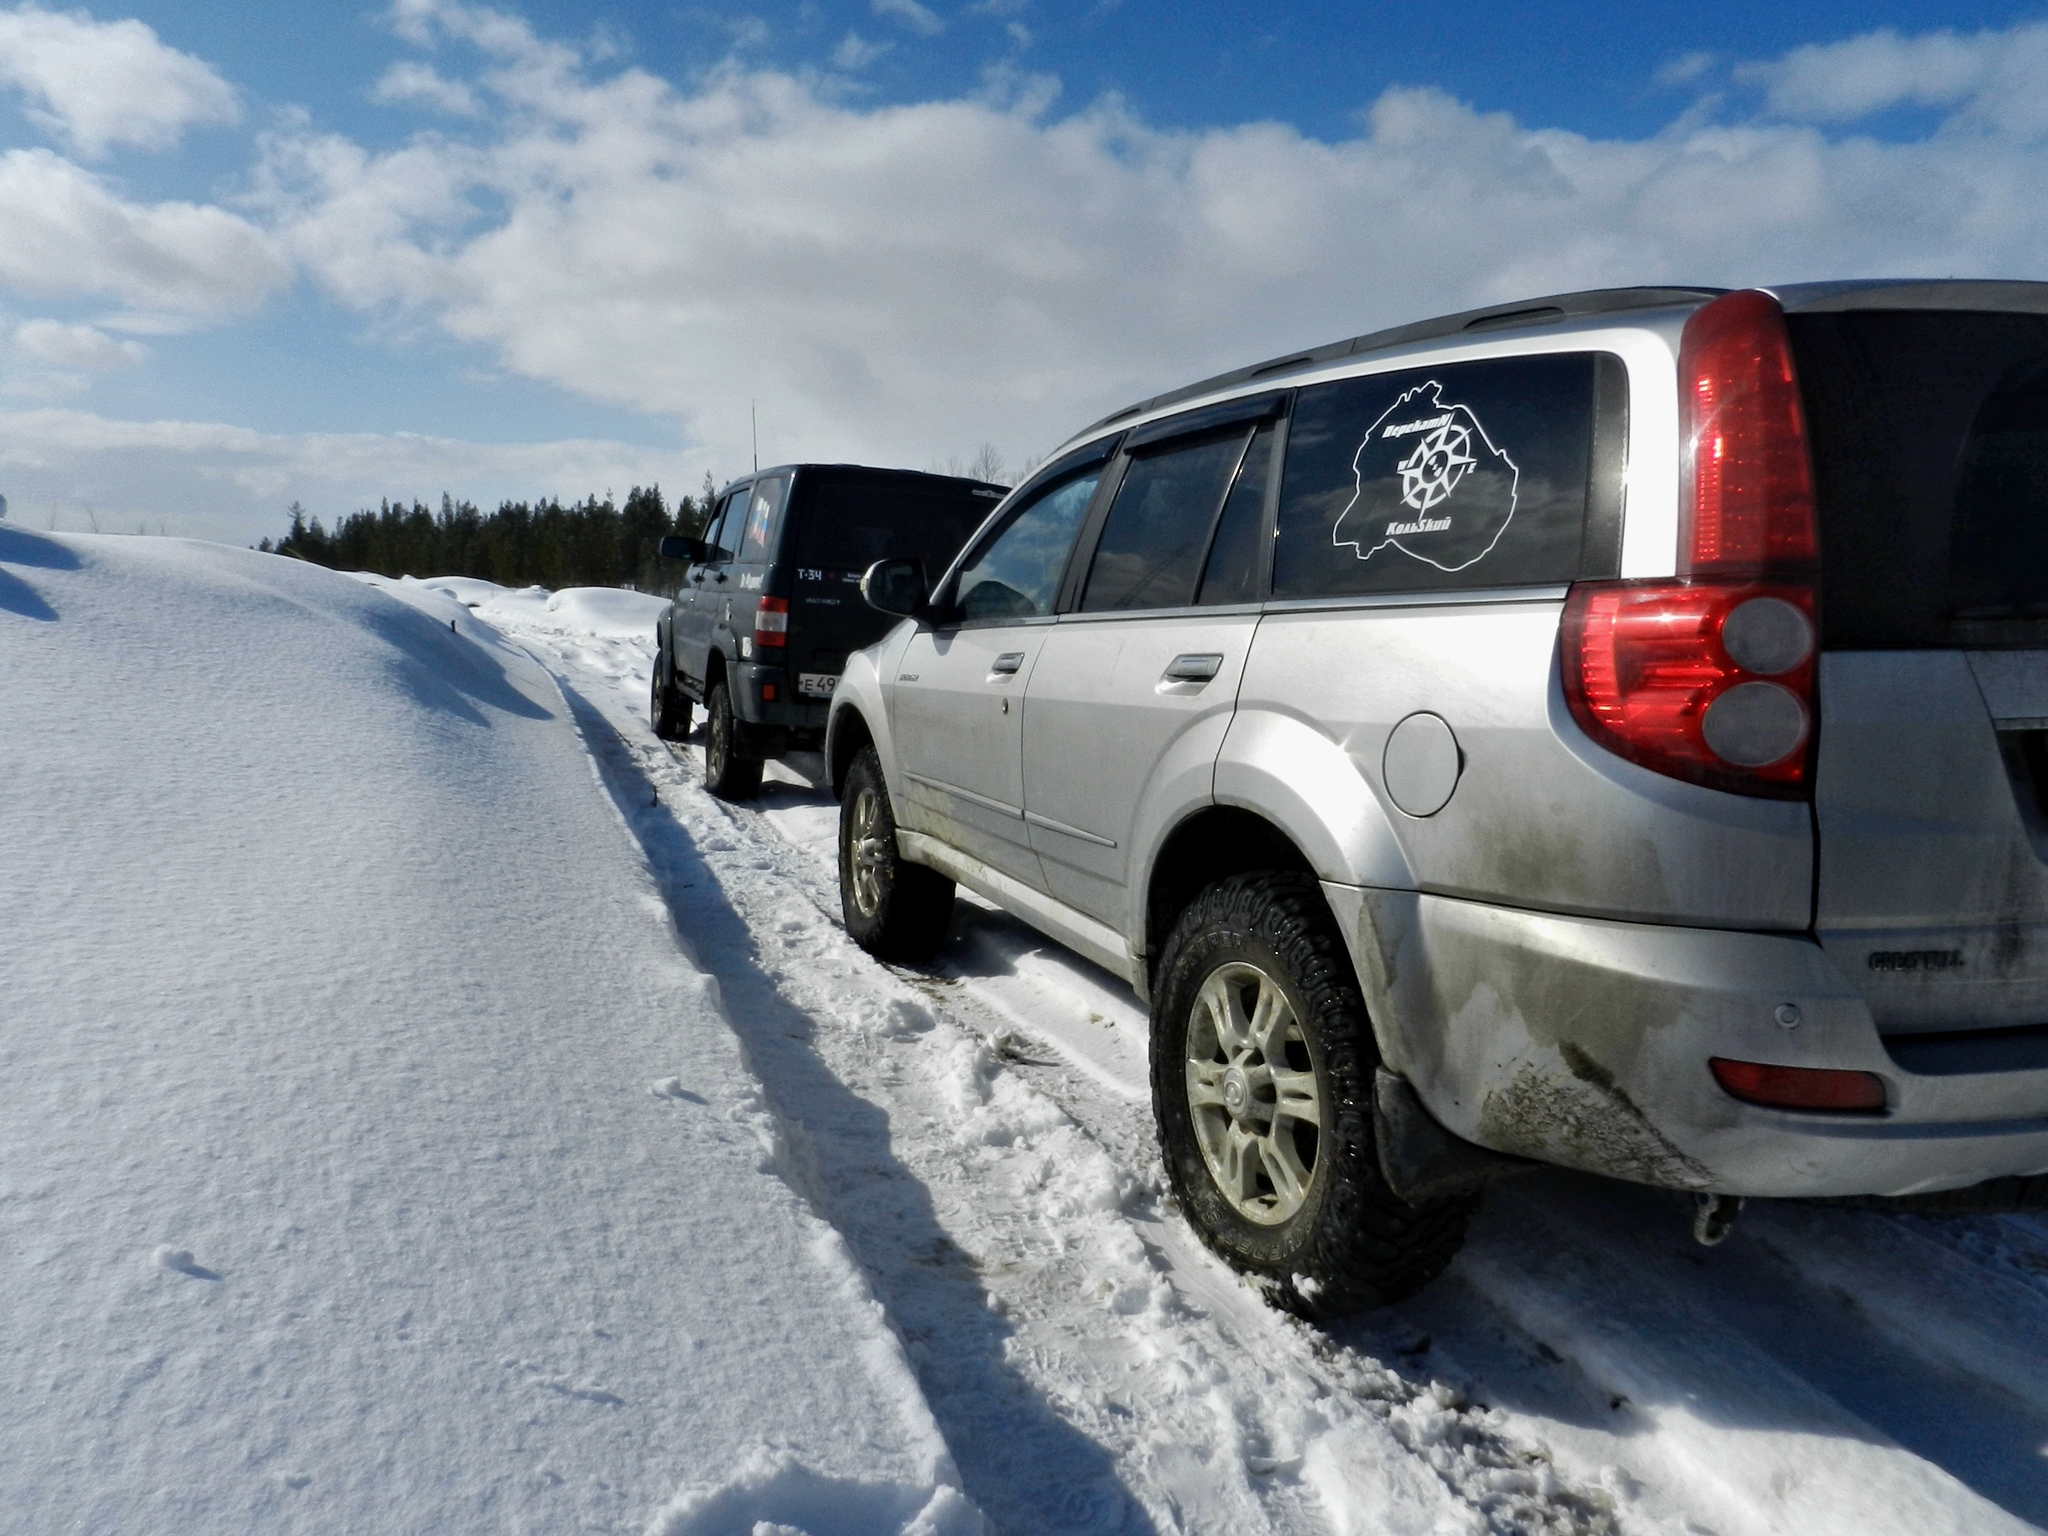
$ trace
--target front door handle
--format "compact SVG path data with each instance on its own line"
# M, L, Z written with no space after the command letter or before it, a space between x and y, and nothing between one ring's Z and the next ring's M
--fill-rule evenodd
M1020 652L1002 653L995 657L990 666L991 675L1009 676L1018 673L1024 660L1024 653Z
M1163 682L1205 682L1214 679L1221 668L1224 657L1219 653L1185 653L1174 658L1163 672Z

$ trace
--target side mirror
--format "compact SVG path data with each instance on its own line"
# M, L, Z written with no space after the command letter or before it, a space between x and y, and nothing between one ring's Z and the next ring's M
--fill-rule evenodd
M699 539L680 536L665 536L659 542L657 554L660 559L696 563L702 562L707 556L707 546Z
M924 564L920 559L900 558L879 561L870 566L862 578L860 589L863 599L872 607L884 613L902 617L922 617L925 611L928 593Z

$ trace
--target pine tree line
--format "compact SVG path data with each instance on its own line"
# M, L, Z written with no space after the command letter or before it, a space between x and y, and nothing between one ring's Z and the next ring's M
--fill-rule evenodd
M489 515L444 493L438 513L416 500L410 505L388 501L342 518L330 532L294 502L290 530L274 544L266 538L256 547L336 569L366 571L388 576L469 576L508 586L612 586L652 590L661 584L655 549L664 535L697 536L715 497L716 486L708 475L700 496L681 496L671 512L658 486L631 489L622 507L593 495L564 507L556 498L532 504L507 501Z

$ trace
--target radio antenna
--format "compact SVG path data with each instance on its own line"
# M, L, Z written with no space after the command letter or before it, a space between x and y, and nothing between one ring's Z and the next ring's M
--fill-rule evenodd
M753 470L757 473L759 468L758 455L758 423L756 403L750 399L750 422L752 430L753 448Z

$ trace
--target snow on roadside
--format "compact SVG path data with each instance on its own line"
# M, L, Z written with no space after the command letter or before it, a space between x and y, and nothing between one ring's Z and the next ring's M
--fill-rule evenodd
M1595 1533L1617 1529L1608 1491L1567 1486L1539 1447L1502 1436L1496 1419L1449 1387L1352 1359L1331 1370L1318 1334L1272 1311L1197 1247L1162 1253L1157 1160L1110 1150L1021 1072L1034 1045L1003 1029L1001 998L881 967L856 950L834 920L836 895L819 853L837 813L777 769L758 809L727 808L704 793L695 760L653 739L645 722L646 650L636 674L577 638L523 625L498 617L559 675L619 801L701 962L718 977L772 1101L803 1138L811 1199L843 1232L901 1333L970 1494L1007 1529ZM1069 1007L1101 1001L1084 981L1063 994ZM1099 1088L1120 1059L1113 1048L1093 1069ZM1237 1304L1226 1318L1209 1305L1219 1295Z
M403 605L359 583L279 557L176 540L33 535L0 523L0 665L7 679L0 747L0 1071L10 1090L0 1134L0 1241L8 1279L0 1351L0 1500L16 1530L652 1530L681 1536L799 1526L817 1536L899 1530L949 1536L982 1528L899 1342L842 1238L791 1189L792 1137L767 1104L710 978L677 946L667 907L605 793L561 692L528 655L444 597ZM566 615L582 626L627 622L610 598Z
M762 1073L771 1097L803 1118L824 1083L853 1090L886 1115L889 1177L927 1180L941 1244L976 1261L958 1280L1002 1308L1001 1348L1024 1383L1110 1455L1114 1475L1163 1529L1401 1529L1660 1532L1744 1535L2028 1531L2048 1513L2048 1223L2024 1216L1949 1223L1755 1203L1730 1242L1708 1254L1690 1243L1682 1199L1560 1173L1497 1189L1449 1276L1413 1301L1315 1335L1271 1313L1160 1207L1143 1077L1144 1009L1107 976L969 897L936 973L887 972L818 934L837 906L831 846L837 808L776 766L757 806L726 808L701 795L694 747L667 752L645 733L646 639L578 637L554 627L529 639L591 713L615 794L661 796L636 822L681 922L723 935L705 962L776 1020ZM991 1444L932 1358L989 1347L990 1339L922 1295L931 1277L891 1268L891 1215L827 1189L818 1204L843 1229L905 1336L970 1486L992 1510L1030 1464L982 1465ZM1170 1286L1119 1321L1113 1306L1144 1293L1137 1262L1106 1276L1116 1242L1086 1248L1084 1234L1117 1226L1139 1238L1144 1266ZM1162 1446L1217 1467L1239 1454L1254 1499L1184 1481ZM1099 1158L1121 1195L1097 1209L1066 1192ZM1200 1364L1206 1378L1163 1384L1139 1359L1146 1353ZM991 1142L1014 1088L1043 1100ZM847 1155L837 1131L811 1129L815 1163ZM1206 1443L1183 1409L1200 1392L1216 1406ZM938 1152L965 1142L976 1156L951 1173ZM962 1087L962 1038L984 1088ZM1435 1505L1409 1478L1421 1468L1439 1482ZM1060 1527L1028 1510L1018 1528ZM883 976L912 990L873 994ZM1388 1431L1409 1461L1389 1459Z

